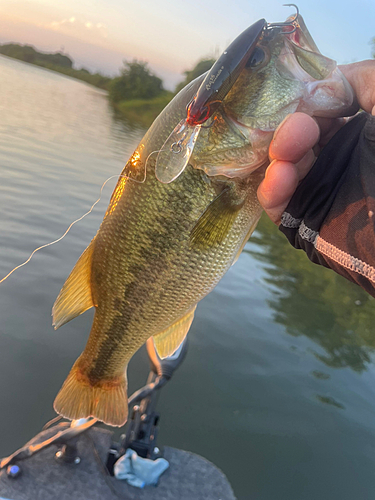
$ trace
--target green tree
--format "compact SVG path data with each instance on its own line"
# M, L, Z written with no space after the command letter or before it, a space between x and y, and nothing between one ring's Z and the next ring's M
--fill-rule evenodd
M114 102L119 102L124 100L143 99L151 99L156 97L163 93L164 91L161 79L154 75L147 66L147 63L135 60L131 62L124 61L124 66L119 77L113 79L108 86L110 99Z
M0 53L23 61L41 66L55 65L64 68L72 68L73 64L72 60L64 54L58 53L44 53L36 51L33 46L10 43L11 44L6 44L0 45Z
M211 68L215 61L214 59L202 59L196 64L192 70L188 70L184 72L185 78L181 83L177 85L175 92L176 94L189 83L199 76L206 72Z

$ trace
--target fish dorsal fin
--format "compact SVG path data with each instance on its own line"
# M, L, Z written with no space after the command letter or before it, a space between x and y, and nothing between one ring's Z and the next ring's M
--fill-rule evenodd
M189 330L194 317L194 313L196 308L196 305L186 314L169 327L153 337L154 343L158 354L162 359L171 355L177 350L187 334Z
M190 242L191 246L201 248L209 248L216 244L222 243L232 226L240 209L241 209L244 203L243 201L235 203L231 198L230 189L224 189L221 194L212 201L200 217L192 230L190 237Z
M81 314L94 305L91 292L91 265L93 249L93 240L80 257L61 290L55 302L52 310L53 324L56 329Z

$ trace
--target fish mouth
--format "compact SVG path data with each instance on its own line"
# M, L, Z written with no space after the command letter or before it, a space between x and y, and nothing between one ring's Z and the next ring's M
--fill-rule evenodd
M317 107L314 111L314 116L321 117L329 117L331 118L353 116L359 109L359 104L351 86L339 69L335 68L328 79L320 82L309 82L307 85L307 91Z
M353 115L358 109L358 104L352 88L337 66L336 62L320 54L306 29L309 38L304 39L306 32L298 40L292 39L286 39L277 62L277 68L280 74L287 78L294 79L303 83L304 89L299 101L296 111L304 112L312 116L332 118ZM314 51L309 44L313 44Z

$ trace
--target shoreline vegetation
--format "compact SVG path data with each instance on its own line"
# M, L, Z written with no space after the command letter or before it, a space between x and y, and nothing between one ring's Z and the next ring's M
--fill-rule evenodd
M134 60L130 62L125 61L119 76L112 78L105 76L98 72L92 73L84 68L74 69L74 61L68 56L60 52L52 53L45 53L37 51L33 46L11 43L7 44L0 44L0 54L51 70L85 82L108 92L109 102L117 113L130 121L135 122L147 128L162 110L179 91L188 83L203 73L209 70L214 63L213 59L206 58L198 62L193 69L184 72L185 78L176 88L174 92L166 90L161 79L152 73L146 62Z

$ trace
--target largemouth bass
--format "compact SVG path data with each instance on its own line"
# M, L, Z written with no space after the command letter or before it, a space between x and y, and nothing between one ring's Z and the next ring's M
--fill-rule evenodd
M159 182L155 174L155 167L159 153L177 124L186 118L187 108L194 98L205 76L200 77L181 91L157 118L127 163L113 193L103 221L96 235L78 261L59 294L53 309L54 324L57 328L90 308L95 306L95 314L88 342L83 352L74 364L54 403L56 412L70 419L92 416L110 425L121 426L126 420L128 411L126 367L133 354L152 336L161 358L172 354L183 340L191 325L197 303L212 290L236 259L257 224L262 211L257 199L257 188L268 164L268 148L273 132L287 114L300 111L319 116L345 116L353 101L353 91L334 62L321 55L299 15L294 32L286 32L282 27L265 29L251 57L220 104L196 137L196 144L186 167L176 179L168 183Z

